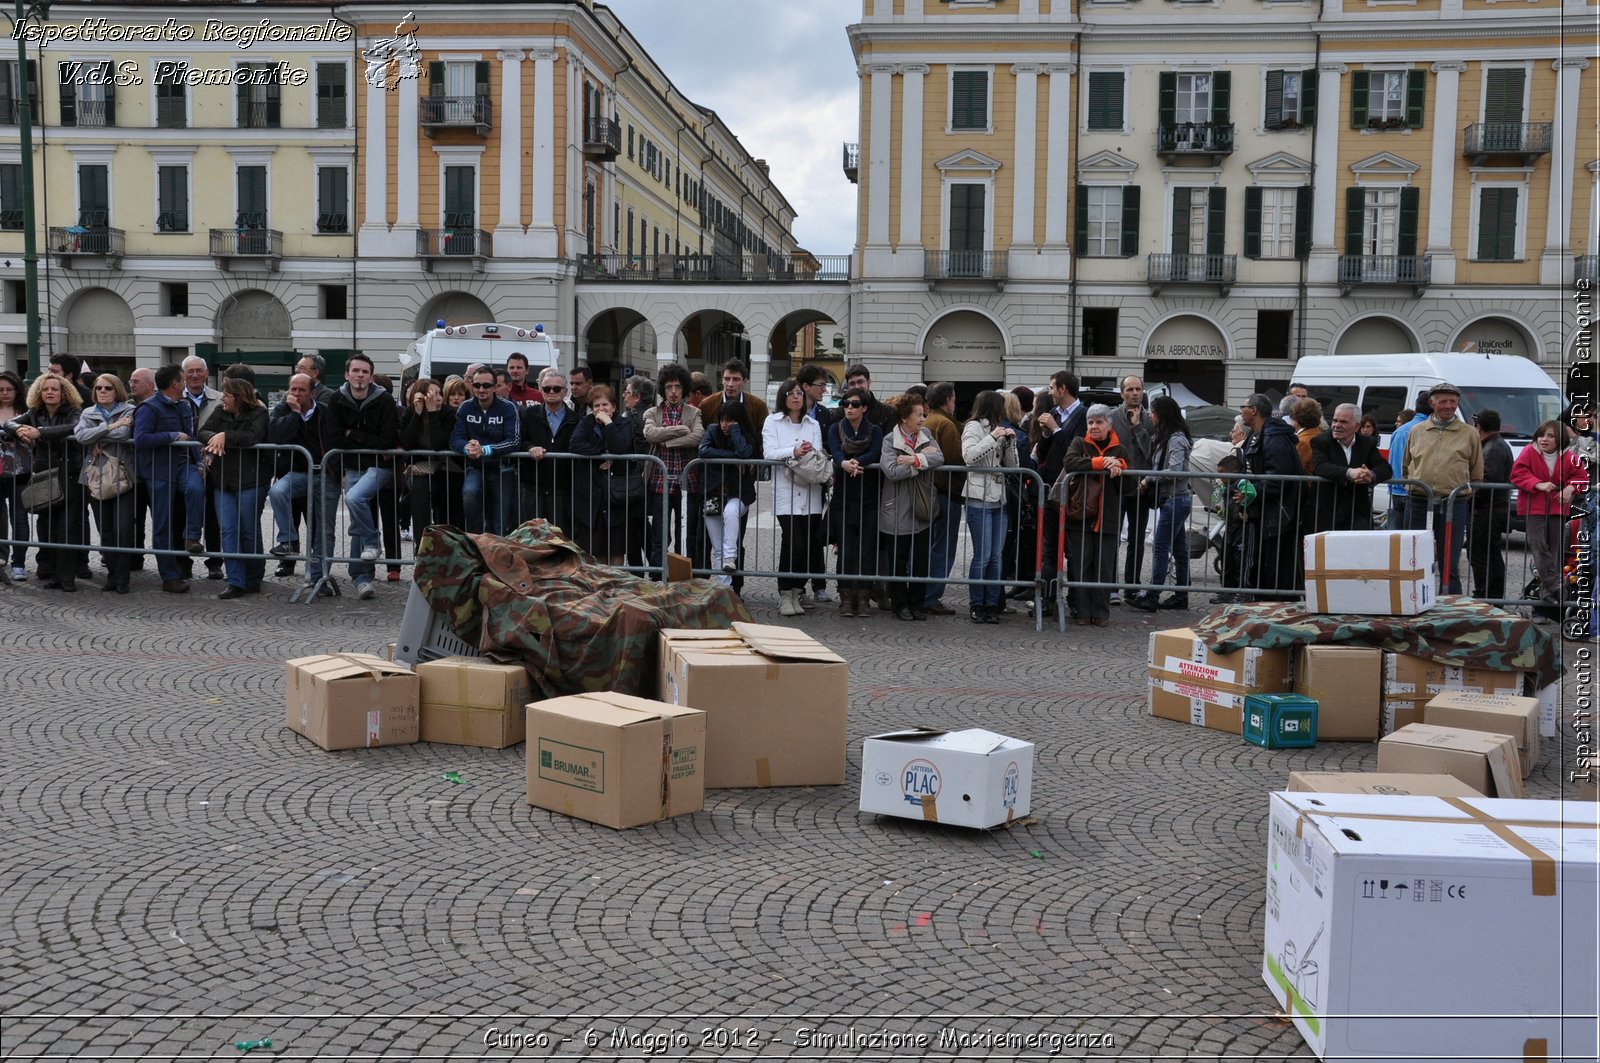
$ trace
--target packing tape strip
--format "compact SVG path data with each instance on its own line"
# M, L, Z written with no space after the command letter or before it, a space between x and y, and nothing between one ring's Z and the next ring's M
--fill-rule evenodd
M932 795L923 795L920 799L923 820L927 822L938 822L936 807L936 798Z
M463 704L447 704L429 703L427 708L430 715L458 715L465 745L478 746L473 719L474 711L488 711L482 707Z
M1523 1057L1524 1063L1547 1063L1548 1057L1548 1041L1544 1038L1530 1038L1525 1041L1523 1048Z
M767 788L772 786L771 766L769 758L756 758L755 765L757 786L761 788Z

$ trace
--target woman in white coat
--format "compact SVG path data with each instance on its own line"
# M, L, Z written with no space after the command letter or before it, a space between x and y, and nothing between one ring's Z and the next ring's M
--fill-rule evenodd
M775 468L773 483L774 510L781 532L778 569L788 575L778 577L781 616L797 616L805 612L799 601L809 575L824 572L825 556L811 556L824 515L824 491L822 485L809 483L794 473L799 464L818 460L807 456L822 451L823 443L819 423L805 413L806 395L795 379L786 379L775 396L777 411L768 417L763 428L763 457L785 463Z
M968 575L972 623L997 624L1003 589L1000 580L1007 521L1005 475L970 471L963 487L966 517L973 546ZM962 459L969 469L1019 467L1015 430L1006 424L1004 395L996 390L979 393L962 433Z

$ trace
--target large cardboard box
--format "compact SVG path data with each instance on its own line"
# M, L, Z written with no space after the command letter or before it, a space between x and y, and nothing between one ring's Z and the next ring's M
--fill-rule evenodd
M1147 657L1150 712L1157 717L1242 735L1243 701L1248 694L1281 693L1289 690L1289 657L1287 649L1246 648L1225 654L1214 653L1189 627L1151 633Z
M1538 699L1509 694L1487 694L1461 690L1448 690L1434 696L1424 708L1424 723L1450 728L1491 732L1511 736L1515 742L1524 779L1530 775L1540 755L1540 704Z
M1434 603L1434 545L1431 531L1327 531L1303 537L1307 612L1326 614L1353 613L1392 615L1417 615L1431 608Z
M369 654L345 653L309 656L288 661L286 671L287 700L286 725L328 751L416 743L419 733L419 679L409 668Z
M1523 798L1524 791L1515 740L1506 735L1412 723L1379 741L1377 771L1386 772L1449 774L1487 796L1502 798Z
M422 742L453 744L501 749L524 740L525 706L530 699L531 681L523 665L504 664L481 658L449 657L418 664L415 669L420 681L420 733Z
M995 827L1027 815L1031 806L1031 779L1034 744L981 729L950 731L916 728L867 737L862 747L861 811L978 828Z
M618 693L587 693L532 703L527 706L527 803L620 830L703 809L705 713Z
M1484 669L1456 667L1409 655L1385 652L1382 713L1382 733L1387 734L1410 723L1423 723L1423 711L1428 701L1445 690L1463 690L1480 693L1522 694L1523 672L1497 672Z
M1596 839L1600 808L1575 802L1279 793L1270 797L1262 977L1313 1051L1322 1059L1486 1061L1596 1058Z
M1383 670L1381 651L1374 648L1340 645L1305 645L1297 648L1294 659L1293 691L1318 701L1317 741L1335 741L1376 741L1380 734L1381 698Z
M705 785L706 789L839 784L844 782L849 670L844 659L805 633L786 627L737 622L731 630L666 629L661 632L659 696L668 703L706 711Z
M1288 791L1345 794L1371 794L1399 796L1480 797L1481 793L1453 776L1444 774L1372 773L1348 772L1291 772L1287 786Z

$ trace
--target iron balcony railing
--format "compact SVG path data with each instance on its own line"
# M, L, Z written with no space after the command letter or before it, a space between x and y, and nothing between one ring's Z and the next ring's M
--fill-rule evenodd
M621 150L621 126L617 121L603 117L592 117L585 123L584 144L584 154L588 156L597 156L608 160L616 158Z
M1469 125L1463 133L1463 155L1474 157L1499 154L1509 154L1526 156L1548 154L1553 148L1553 123L1484 122Z
M487 257L491 252L491 234L487 231L473 227L464 226L439 229L420 229L417 234L417 256L425 258L452 258L456 257L477 258Z
M1237 280L1237 256L1232 254L1153 253L1148 256L1148 283L1153 286L1190 283L1229 287Z
M1159 125L1157 131L1158 153L1170 155L1187 154L1230 154L1234 151L1235 127L1234 123L1190 122L1180 122L1168 125Z
M266 100L251 100L241 103L239 111L239 127L256 129L275 128L279 127L279 115L277 106Z
M72 256L122 256L125 249L125 234L123 230L102 225L92 226L79 225L66 227L50 227L47 231L48 246L55 254L68 258Z
M926 251L924 278L928 280L1006 280L1007 253L1003 252L983 251Z
M425 96L421 98L420 121L425 129L475 128L479 133L487 133L492 126L492 103L488 95L466 96Z
M280 258L282 253L283 232L262 227L239 227L232 228L214 228L209 230L211 256L219 258Z
M636 255L618 254L587 254L578 256L578 280L605 282L702 283L752 283L845 282L850 279L851 255L791 256L779 254L765 255L743 254Z
M109 111L106 100L97 100L77 99L76 106L75 125L79 127L104 127L108 125Z
M845 142L843 146L843 158L842 163L845 176L852 183L858 183L860 155L860 146L858 142Z
M1341 255L1338 261L1338 276L1341 287L1346 291L1355 286L1364 285L1387 285L1410 286L1419 290L1431 284L1431 255Z

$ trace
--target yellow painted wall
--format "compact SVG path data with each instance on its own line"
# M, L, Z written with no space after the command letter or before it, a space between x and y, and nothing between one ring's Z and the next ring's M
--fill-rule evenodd
M1014 133L1010 130L1015 112L1016 86L1008 64L997 64L990 80L990 132L971 130L946 131L950 115L950 66L934 65L924 80L924 105L923 148L928 167L923 184L926 205L922 219L923 244L930 250L943 249L942 234L944 219L940 217L943 177L933 163L962 150L974 150L1002 163L1000 169L993 174L990 246L996 252L1009 248L1015 187Z

